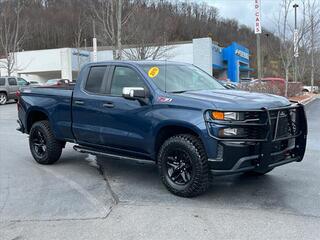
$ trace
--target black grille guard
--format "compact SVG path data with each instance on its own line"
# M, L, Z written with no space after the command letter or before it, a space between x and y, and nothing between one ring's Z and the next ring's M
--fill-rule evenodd
M260 116L264 116L265 119L252 119L241 121L225 121L208 119L206 116L206 123L209 135L215 139L220 141L241 142L267 142L271 143L273 142L297 138L301 136L306 139L307 133L307 121L305 111L303 105L299 103L295 103L288 106L276 108L263 108L256 110L238 110L234 109L222 110L225 112L234 112L259 113ZM211 123L221 126L224 128L229 127L257 127L266 131L263 138L224 138L216 136L210 132L210 127ZM279 126L280 116L281 111L288 111L295 110L296 117L295 121L299 122L293 122L291 116L289 120L291 127L294 123L300 127L295 133L288 136L282 137L277 137L278 130ZM276 123L274 133L272 131L272 120L276 119ZM277 112L277 116L272 118L271 114L273 112ZM254 121L261 121L258 123Z

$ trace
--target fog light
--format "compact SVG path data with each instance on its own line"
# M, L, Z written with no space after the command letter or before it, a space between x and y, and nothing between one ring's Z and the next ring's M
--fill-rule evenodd
M219 132L219 134L221 137L225 137L236 136L238 133L238 129L236 128L223 128L225 129L221 129Z
M245 133L244 129L240 128L224 128L219 130L219 136L222 137L234 137L238 138L241 137L245 137Z

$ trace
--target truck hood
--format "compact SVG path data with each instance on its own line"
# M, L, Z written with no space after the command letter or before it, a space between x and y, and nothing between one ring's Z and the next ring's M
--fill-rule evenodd
M249 92L245 91L235 90L230 90L225 89L221 90L208 90L194 91L190 91L180 94L180 96L205 101L214 105L215 109L219 110L230 109L241 109L243 110L248 109L273 108L282 107L290 105L290 103L287 99L283 97L270 94L256 93Z

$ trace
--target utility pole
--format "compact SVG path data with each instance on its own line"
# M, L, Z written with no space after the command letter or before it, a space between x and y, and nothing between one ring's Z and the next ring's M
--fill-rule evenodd
M118 0L117 18L117 49L118 53L117 54L117 59L120 60L122 59L122 45L121 41L122 41L121 37L122 31L122 0Z
M311 19L311 93L315 92L314 91L314 67L315 69L314 62L314 44L315 46L314 39L314 15L312 12Z
M298 41L299 35L298 37L297 20L297 9L299 6L298 4L294 4L293 6L295 13L295 20L294 37L294 82L297 82L297 61L299 56Z
M255 0L255 32L256 36L257 54L257 66L258 78L260 82L262 77L261 58L261 35L262 31L261 24L261 0Z
M97 62L97 41L95 27L95 23L93 19L93 55L92 60L93 62Z
M258 74L258 78L261 82L262 75L261 62L261 34L259 34L261 33L257 34L256 38L257 48L257 66Z

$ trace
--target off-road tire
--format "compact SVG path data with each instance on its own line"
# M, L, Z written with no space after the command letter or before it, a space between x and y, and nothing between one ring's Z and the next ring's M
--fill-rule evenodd
M34 123L31 128L29 135L29 146L33 157L37 163L46 165L56 163L54 162L58 161L61 155L62 151L63 145L60 141L56 140L53 134L48 121L41 121ZM34 140L34 136L38 131L44 136L46 149L43 154L43 156L38 154L37 153L35 147Z
M159 173L161 180L168 190L174 194L183 197L194 197L206 192L210 184L209 169L208 163L207 156L201 141L198 137L188 134L180 134L172 137L166 140L161 147L159 151L157 161ZM192 172L193 176L189 182L182 186L176 184L171 180L166 166L167 162L167 157L170 151L174 151L174 149L178 149L183 151L188 156L191 161L192 168Z

